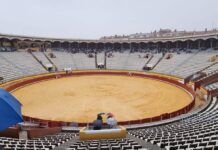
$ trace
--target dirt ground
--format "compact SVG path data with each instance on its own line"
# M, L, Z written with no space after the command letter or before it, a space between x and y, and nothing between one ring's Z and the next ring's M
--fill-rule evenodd
M160 81L136 77L124 76L102 75L92 75L90 76L80 76L56 79L41 82L29 85L14 91L12 94L18 98L23 105L22 111L24 115L50 120L81 122L91 122L96 118L96 114L102 112L111 112L114 114L118 121L123 121L139 119L155 116L177 110L185 106L191 102L191 96L185 91L177 87Z

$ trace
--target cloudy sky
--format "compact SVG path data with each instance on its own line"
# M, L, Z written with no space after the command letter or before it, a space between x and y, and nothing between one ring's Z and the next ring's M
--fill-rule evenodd
M26 35L50 37L63 38L75 38L96 39L103 36L119 34L119 35L126 34L130 34L140 32L148 32L156 30L154 29L166 28L184 30L199 30L218 28L218 0L0 0L0 33Z

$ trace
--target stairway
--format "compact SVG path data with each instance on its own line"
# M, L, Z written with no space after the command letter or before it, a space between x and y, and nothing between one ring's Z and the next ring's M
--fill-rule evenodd
M163 60L166 55L166 54L162 56L156 63L152 68L151 70L152 70Z
M55 69L55 71L58 71L58 69L56 65L54 63L45 53L44 51L43 53L44 55L53 66Z
M95 57L95 64L96 68L98 68L98 64L101 63L103 63L103 67L104 65L103 69L106 69L106 52L102 53L99 54L99 56L96 52Z
M154 56L152 54L151 56L145 64L145 65L149 64L149 63L152 59Z
M47 67L33 54L31 50L30 52L29 52L38 63L47 71L48 71Z

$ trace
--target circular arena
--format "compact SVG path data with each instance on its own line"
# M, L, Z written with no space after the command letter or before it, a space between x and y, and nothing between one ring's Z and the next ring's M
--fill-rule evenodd
M96 40L78 40L25 37L13 35L0 35L0 99L0 111L5 110L7 100L7 96L2 95L3 91L12 96L18 107L9 107L8 112L0 115L0 130L3 123L11 123L0 132L0 148L11 149L58 149L103 150L124 149L167 149L214 150L218 149L217 142L218 104L217 100L218 92L218 39L218 31L209 31L204 34L200 32L193 36L174 37L153 39L136 39L130 40L115 38L111 41L106 38L104 42ZM94 123L102 112L105 112L101 130L94 130ZM117 122L115 127L107 128L110 112ZM14 117L20 116L16 122L10 122L15 119L9 116L14 109L18 110Z
M48 39L38 39L6 35L7 40L0 38L0 45L11 44L19 46L21 50L16 50L19 48L0 47L0 82L0 87L9 92L18 99L20 114L20 123L6 129L0 133L0 148L11 149L59 149L91 149L96 150L103 149L107 150L118 149L139 149L144 148L151 149L198 149L217 150L217 119L218 105L217 101L218 89L218 76L217 31L203 35L198 35L194 37L179 37L184 38L184 42L178 41L173 38L169 39L157 39L153 44L143 40L139 42L138 40L113 42L105 40L106 42L79 40L65 42ZM116 128L94 130L94 124L97 114L102 113L112 113L117 122ZM108 116L105 115L102 122L102 127L107 127ZM6 116L11 113L1 115L4 124L6 119L13 120ZM26 45L37 45L40 47L31 47L25 48ZM21 137L25 131L26 141ZM17 141L25 144L16 144ZM0 110L4 110L3 104ZM39 144L38 140L43 141ZM12 39L19 39L18 41Z
M23 105L22 112L25 120L47 122L50 127L60 126L64 123L71 124L72 122L76 123L80 126L85 126L93 121L98 113L103 112L111 112L116 115L119 123L125 125L146 123L159 121L175 117L188 112L192 109L194 105L198 105L195 100L195 94L191 88L179 82L179 79L174 77L157 74L132 71L105 70L83 70L85 71L62 72L50 73L27 77L10 82L7 83L6 89L12 93Z
M150 118L164 114L169 114L188 106L193 100L193 96L186 90L182 87L166 81L153 78L132 75L132 73L123 71L121 74L112 74L115 72L111 71L102 73L94 70L91 75L83 71L84 74L80 75L73 75L68 77L58 78L38 82L18 88L18 89L12 92L20 101L23 105L23 115L36 118L47 120L71 122L87 123L93 121L98 113L103 112L111 112L115 114L118 122L134 120L141 120L145 118ZM139 75L143 75L143 73L138 73Z
M131 0L65 0L61 1L25 0L1 0L0 16L1 20L0 27L0 150L218 150L218 18L218 0L155 0L143 0L139 1Z

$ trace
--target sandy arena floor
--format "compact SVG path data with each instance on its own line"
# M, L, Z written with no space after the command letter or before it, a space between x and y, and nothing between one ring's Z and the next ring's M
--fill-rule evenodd
M136 77L103 75L96 75L92 76L81 76L57 79L36 83L19 89L11 94L15 95L23 105L22 111L24 115L43 119L64 121L87 122L91 122L96 118L96 114L100 112L112 112L119 121L132 120L155 116L165 113L177 110L185 106L191 102L191 96L187 93L179 88L166 83L154 80Z

